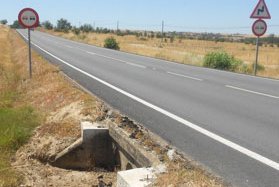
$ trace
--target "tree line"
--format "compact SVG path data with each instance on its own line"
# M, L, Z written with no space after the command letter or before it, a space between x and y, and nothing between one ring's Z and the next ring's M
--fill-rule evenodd
M165 33L150 31L143 31L121 30L116 30L100 27L94 27L90 24L83 24L78 27L71 24L67 19L62 18L57 21L56 25L54 25L49 21L45 21L38 25L48 30L53 30L57 32L66 32L64 33L72 32L78 35L81 33L87 33L91 32L100 33L113 33L121 36L128 35L134 35L142 40L146 40L148 38L152 39L155 38L160 38L169 39L172 43L176 37L178 40L185 39L191 39L211 41L220 42L237 42L249 44L255 44L255 38L251 37L246 37L243 35L235 34L229 35L225 35L217 33L201 33L179 32L163 32ZM272 34L269 35L261 38L260 45L268 45L272 47L279 46L279 37ZM14 23L9 27L14 28L20 28L18 21L14 21ZM0 24L7 24L7 20L0 20Z

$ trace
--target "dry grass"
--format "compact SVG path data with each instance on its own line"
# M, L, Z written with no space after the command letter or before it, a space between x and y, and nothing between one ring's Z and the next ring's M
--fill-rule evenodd
M166 187L223 187L224 185L219 181L215 178L211 177L208 175L206 175L204 171L193 167L191 164L186 164L188 163L177 161L173 161L175 162L170 162L168 166L168 172L164 174L159 176L157 180L155 186Z
M33 80L28 80L27 63L27 48L25 43L12 31L8 31L10 35L10 55L17 65L17 69L20 73L20 86L16 87L22 98L17 101L15 107L19 107L29 103L33 106L45 116L52 116L51 118L47 118L45 123L36 131L37 135L32 138L32 140L17 153L20 157L16 163L22 165L27 163L32 164L30 168L20 169L23 173L24 177L33 182L34 186L41 186L43 180L49 180L51 177L40 175L46 171L57 174L55 169L49 167L32 165L34 161L28 159L33 158L33 156L42 154L42 158L52 153L52 149L61 144L60 139L64 141L66 137L74 138L80 134L78 124L76 120L73 116L78 115L92 116L91 118L93 121L104 116L103 106L101 102L79 90L71 83L64 79L57 68L49 64L37 54L33 53ZM223 186L215 178L207 175L204 171L197 168L190 164L179 160L175 160L168 165L169 172L159 177L158 183L155 186L218 186ZM165 154L156 143L146 140L143 144L150 147L158 154L164 154L164 160L168 160ZM19 180L14 176L18 175L12 170L8 170L12 173L5 172L2 176L7 182L9 176L10 182L14 182L14 184L18 184ZM73 185L78 184L80 177L76 177L69 178L65 177L69 173L67 170L66 175L63 171L58 175L62 178L59 181L69 182L70 180L77 179L77 183L70 183ZM145 136L139 132L135 137L140 139ZM82 110L79 106L80 102L83 105ZM119 118L116 120L124 121ZM105 34L103 38L108 37ZM44 142L44 139L49 140ZM9 157L14 155L7 155ZM75 111L78 111L77 115Z
M142 38L138 38L135 36L130 35L126 36L118 36L114 34L102 34L92 33L76 35L72 33L60 33L51 31L47 31L52 34L63 37L69 39L79 41L98 46L103 46L105 38L112 36L119 42L121 51L133 53L163 59L173 61L180 63L189 64L198 66L202 65L204 55L210 52L221 50L225 51L239 59L252 68L252 64L254 63L255 59L255 46L253 45L241 43L219 42L196 40L190 40L182 39L184 40L175 39L172 44L169 39L161 45L161 39L153 38L155 39ZM260 48L259 63L265 66L265 70L258 73L260 76L276 78L279 78L279 48L277 47L264 46Z
M8 132L13 131L12 135L8 140L12 142L16 139L15 132L22 136L28 128L27 136L19 140L25 144L34 127L33 121L26 122L26 126L23 125L30 117L22 116L33 107L39 115L41 121L45 121L38 130L40 135L38 138L50 136L62 146L64 145L58 140L75 140L76 136L80 136L79 119L80 116L84 117L83 113L87 115L86 119L94 121L99 115L102 104L95 98L90 96L77 88L61 74L58 68L49 64L49 63L33 51L32 61L33 65L33 80L29 79L28 66L27 45L19 36L15 31L0 25L0 116L0 186L18 186L22 181L23 175L27 172L23 171L22 175L13 169L12 162L16 161L15 153L18 147L13 144L9 147L5 147L4 143L7 142L5 138ZM74 107L70 110L80 109L75 116L70 112L65 110L62 116L55 121L46 121L50 116L54 116L63 109L72 104L75 101L80 107ZM21 162L23 165L27 163L27 158ZM10 123L18 128L9 128ZM41 149L38 147L32 147L35 149ZM8 124L6 124L8 118L9 119ZM7 119L5 116L10 115ZM32 128L28 129L32 124ZM24 129L20 129L21 125ZM24 155L21 151L20 155ZM24 107L32 106L28 108Z
M11 45L9 41L9 29L6 27L0 25L0 50L1 48L0 55L0 110L3 112L0 112L0 118L6 118L6 112L1 110L4 108L8 108L12 107L13 101L15 97L17 81L16 74L14 73L16 68L12 62L12 58L11 55L12 51L11 49ZM3 134L3 131L12 130L5 124L1 124L4 122L0 122L1 127L0 128L1 132L0 133L1 137L0 138L0 186L16 186L19 182L21 178L14 170L8 169L2 170L10 167L10 161L14 153L13 149L5 147L11 142L6 134Z

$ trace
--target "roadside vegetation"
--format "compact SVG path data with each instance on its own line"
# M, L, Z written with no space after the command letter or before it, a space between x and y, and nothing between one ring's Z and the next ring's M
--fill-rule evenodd
M96 28L89 24L85 24L78 27L72 26L67 20L59 19L56 26L52 25L52 27L42 25L44 26L40 30L45 32L69 39L94 45L102 47L108 47L108 38L113 38L118 45L118 47L115 44L116 50L119 47L119 50L136 54L153 57L185 64L215 68L241 73L252 74L253 72L253 65L255 61L255 38L241 35L227 35L208 33L184 33L168 32L161 34L161 32L145 31L117 30L113 30L105 28L96 27ZM259 70L258 75L265 77L275 78L279 79L279 38L273 34L268 35L268 36L261 38L260 45L261 45L259 57ZM230 61L229 67L215 67L211 64L209 67L205 62L212 56L218 57L214 54L220 54L226 59ZM64 26L68 24L67 29L61 29L61 20L64 20ZM217 65L223 66L226 61L222 63ZM229 56L224 56L225 53Z
M27 68L28 55L27 45L15 31L5 26L0 26L0 46L1 50L0 55L0 187L21 186L66 186L76 186L81 185L81 180L83 180L82 185L91 186L98 183L98 176L103 175L106 182L115 181L116 177L115 173L111 172L98 171L86 172L65 170L46 165L48 159L61 151L78 139L80 136L80 121L94 121L102 116L102 109L103 103L82 91L63 76L58 68L50 64L35 52L32 53L33 73L33 78L29 79ZM56 177L61 178L58 181Z
M216 52L211 52L205 55L203 63L203 66L206 67L223 70L235 72L250 73L252 73L253 67L253 63L250 67L241 60L237 59L233 56L223 51L218 51ZM265 70L262 68L258 68L259 71ZM260 65L258 65L258 67L263 67Z
M1 50L0 57L0 186L17 186L21 179L20 175L16 171L11 168L11 162L13 158L15 153L21 146L27 142L33 131L36 126L38 126L40 119L38 115L31 106L27 104L17 105L17 101L20 100L21 94L18 89L19 84L22 79L21 74L19 70L18 65L15 60L13 48L11 44L11 39L10 30L6 27L0 25L0 46Z
M119 45L115 39L116 38L110 37L109 37L105 39L104 42L104 47L109 49L120 50L120 49Z
M33 51L33 77L31 81L28 77L27 67L27 49L26 45L23 41L13 30L0 25L0 45L1 49L0 58L0 89L1 93L0 112L0 186L62 186L66 185L71 186L76 186L80 185L91 186L98 183L98 177L103 176L105 182L116 182L116 173L105 172L102 170L81 172L56 168L46 164L56 154L63 150L74 142L80 136L79 121L101 121L109 118L108 109L103 102L80 90L63 76L58 68L48 63L41 57ZM168 185L181 186L223 186L221 181L217 179L198 167L179 159L179 163L176 159L168 164L169 172L158 179L156 186L164 186ZM166 155L166 148L161 147L150 139L145 139L145 143L161 155ZM127 121L127 117L122 116L117 113L110 116L116 116L115 122L122 126ZM129 122L131 128L135 126ZM128 129L126 133L131 133Z

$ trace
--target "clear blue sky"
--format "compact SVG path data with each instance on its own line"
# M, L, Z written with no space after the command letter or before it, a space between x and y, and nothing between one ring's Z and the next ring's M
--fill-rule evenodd
M4 0L0 0L0 19L8 19L9 23L17 19L17 14L22 8L31 7L38 11L40 17L40 21L50 20L55 25L58 18L65 18L75 25L87 23L93 24L95 22L95 27L106 27L115 29L117 24L117 20L119 20L119 25L121 29L133 29L156 30L160 30L162 20L164 20L166 25L165 29L171 31L186 31L209 32L234 33L244 33L251 34L250 28L253 22L249 17L259 0L168 0L88 0ZM273 33L279 35L279 0L266 0L272 19L267 21L269 26L268 33Z

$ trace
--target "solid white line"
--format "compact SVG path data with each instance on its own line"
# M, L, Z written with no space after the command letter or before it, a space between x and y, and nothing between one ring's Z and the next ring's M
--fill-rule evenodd
M272 98L279 99L279 97L277 96L275 96L268 94L258 92L245 89L233 86L227 85L225 86L228 88L229 88L242 91L255 94L268 97Z
M105 81L86 72L76 67L45 50L40 47L32 42L32 44L47 54L58 60L62 63L65 64L79 72L103 84L120 93L146 106L173 119L174 120L179 122L190 128L194 129L202 134L207 136L227 146L248 156L249 157L254 159L274 169L279 171L279 163L278 163L259 154L241 146L216 134L209 131L190 122L172 113L165 110L146 101L123 90ZM27 38L20 33L25 39Z
M203 81L203 79L201 79L193 77L180 74L172 72L166 72L169 74L182 77L190 79L199 81Z

